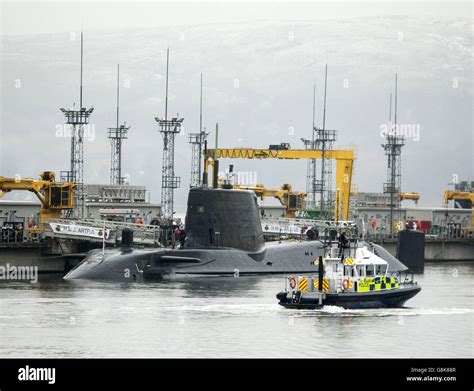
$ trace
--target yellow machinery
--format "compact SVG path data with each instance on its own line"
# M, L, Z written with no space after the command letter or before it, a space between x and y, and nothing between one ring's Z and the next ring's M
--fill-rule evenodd
M224 158L237 159L241 158L246 159L321 159L323 156L323 151L314 149L251 149L245 148L223 149L220 148L216 149L206 149L206 156L205 172L207 177L210 165L214 169L215 161ZM355 158L353 150L329 150L324 152L324 159L336 159L336 205L334 217L337 222L339 219L348 220L351 183L352 178L353 164Z
M474 193L472 192L465 192L449 191L449 190L444 192L444 203L447 204L449 200L469 200L473 206L474 204Z
M279 189L266 189L263 185L259 184L255 186L232 185L232 188L236 189L249 190L254 191L258 197L259 197L263 200L264 197L273 197L279 200L282 206L285 206L286 210L286 217L295 217L295 212L301 209L305 209L306 196L306 192L292 192L292 186L289 184L285 184Z
M415 192L401 192L400 195L400 199L401 201L406 200L413 200L417 205L420 198L420 197L419 193Z
M473 208L474 204L474 192L465 192L451 191L449 190L444 192L444 202L447 206L449 200L462 201L470 201L471 207L472 208ZM468 229L470 229L474 228L474 209L472 209L471 219L471 228Z
M25 178L10 178L0 177L0 198L12 190L18 190L31 191L37 196L41 203L40 214L40 226L42 226L46 220L60 218L62 210L71 210L74 206L74 191L76 188L76 184L68 182L63 183L55 182L55 172L47 171L40 174L41 179L37 180Z

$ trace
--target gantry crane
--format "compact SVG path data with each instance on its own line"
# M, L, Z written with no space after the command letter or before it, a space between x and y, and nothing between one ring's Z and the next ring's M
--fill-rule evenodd
M420 198L420 197L419 193L415 192L401 192L400 195L400 201L407 200L411 200L415 202L417 205Z
M462 201L468 201L470 204L472 212L471 215L471 225L470 229L474 228L474 209L472 209L474 205L474 192L466 192L452 191L448 190L444 192L444 202L447 207L449 200Z
M237 189L254 191L256 195L262 199L268 197L272 197L277 199L283 207L284 205L286 209L286 217L295 217L295 212L305 208L306 198L306 192L293 192L291 184L285 184L279 189L269 189L265 188L263 184L258 184L255 186L233 185L232 184L232 188Z
M41 202L40 213L40 226L42 227L46 220L60 218L62 210L71 210L74 206L74 191L76 188L76 184L69 182L55 182L55 173L51 171L45 171L40 174L40 179L36 180L27 178L12 178L0 177L0 198L10 191L20 190L33 192Z
M449 190L444 192L444 203L447 204L449 200L466 200L470 201L472 207L473 204L474 206L474 192L465 192L451 191Z
M315 149L261 149L239 148L224 149L219 148L217 149L207 149L205 155L206 160L205 165L205 177L208 178L209 166L213 166L214 185L217 188L217 175L214 171L218 171L215 166L220 158L240 159L321 159L324 151ZM336 159L336 205L333 218L337 221L341 219L348 220L350 194L353 166L353 162L355 158L353 150L328 150L324 152L324 159Z

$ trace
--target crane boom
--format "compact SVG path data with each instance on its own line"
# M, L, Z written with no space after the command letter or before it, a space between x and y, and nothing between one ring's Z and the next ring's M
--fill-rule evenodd
M335 221L340 220L341 215L343 220L348 220L351 182L352 181L353 163L355 159L354 151L350 150L327 150L323 151L319 149L264 149L242 148L220 148L218 149L206 149L206 156L205 173L207 178L209 166L214 167L214 161L221 158L240 159L238 158L247 159L319 159L323 158L336 160L336 206L334 216Z
M256 195L262 199L266 197L271 197L275 198L279 201L281 205L285 207L287 217L294 217L296 211L304 208L306 200L306 192L293 192L291 184L285 184L279 189L269 189L265 188L263 184L259 184L255 186L233 185L232 184L232 188L237 189L254 191Z
M37 197L41 203L40 214L40 224L42 224L48 219L53 219L60 218L62 210L68 210L74 208L74 191L76 188L76 184L68 182L55 182L55 173L50 171L45 171L40 174L41 179L21 178L14 178L0 177L0 198L9 192L19 190L33 192Z
M444 203L447 204L449 200L470 200L473 205L474 203L474 193L472 192L467 192L449 191L449 190L444 192Z

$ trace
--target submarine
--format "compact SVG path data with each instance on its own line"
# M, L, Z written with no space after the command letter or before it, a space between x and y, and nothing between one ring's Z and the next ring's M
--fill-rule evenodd
M202 187L189 190L185 222L186 240L180 248L171 249L167 248L145 249L133 248L133 231L123 230L121 247L104 250L93 250L83 260L64 276L65 280L85 279L119 281L137 281L156 280L198 276L237 276L267 274L311 273L317 270L314 261L324 254L325 243L321 240L265 242L258 210L257 198L254 192L247 190ZM381 246L367 242L361 243L388 263L388 271L393 272L403 271L407 269L402 263Z

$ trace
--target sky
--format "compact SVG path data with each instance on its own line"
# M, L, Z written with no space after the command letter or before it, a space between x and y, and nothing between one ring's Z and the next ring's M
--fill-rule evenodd
M181 213L185 210L190 167L190 151L186 134L197 129L199 118L199 76L204 73L203 121L213 143L215 122L219 122L219 146L263 147L287 141L295 148L302 148L301 138L311 134L313 84L316 83L316 126L322 125L324 66L328 63L328 93L327 126L338 131L338 146L357 145L354 180L359 191L381 191L386 180L386 162L382 147L382 130L388 119L389 96L396 71L399 79L398 118L409 134L402 155L402 190L421 192L421 206L440 206L443 192L456 180L473 180L472 73L472 5L468 3L438 2L260 2L69 2L15 2L1 2L1 28L0 175L34 177L47 168L60 172L68 168L69 141L60 132L63 119L58 107L71 107L78 99L79 33L82 26L85 36L84 78L84 104L93 106L91 138L85 142L85 178L88 183L108 183L110 144L106 137L106 128L114 125L116 64L121 62L121 119L132 127L124 145L123 167L132 184L147 186L151 201L160 202L161 139L153 117L163 115L165 52L169 45L171 53L170 82L170 111L185 118L183 131L176 142L176 173L182 177L182 189L176 192L176 210ZM271 188L290 182L295 190L305 190L306 165L304 161L285 162L225 161L224 166L234 163L236 171L258 175L257 181Z
M233 23L251 20L270 20L291 21L351 18L359 17L397 15L450 17L465 17L471 6L469 2L437 1L321 1L288 2L284 1L174 1L170 2L162 1L63 1L2 1L2 33L7 34L34 34L75 31L81 23L86 30L118 30L130 28L145 28L175 25L195 25L211 23Z

